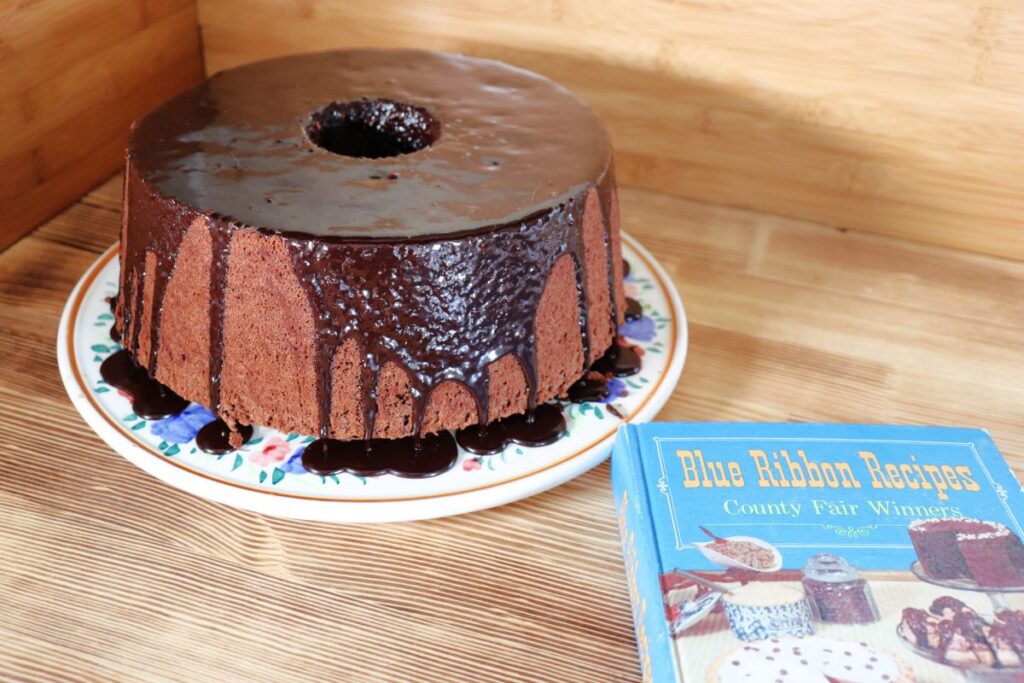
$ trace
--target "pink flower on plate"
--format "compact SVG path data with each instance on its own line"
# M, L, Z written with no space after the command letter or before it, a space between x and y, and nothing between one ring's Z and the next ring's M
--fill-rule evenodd
M640 292L639 286L634 282L628 281L624 281L624 293L626 297L637 298Z
M481 463L479 458L474 457L468 459L464 461L463 466L464 470L469 471L477 470L481 468Z
M290 443L285 439L279 436L274 436L267 440L260 449L254 451L249 454L249 460L260 467L266 467L266 466L283 462L288 456L291 450Z

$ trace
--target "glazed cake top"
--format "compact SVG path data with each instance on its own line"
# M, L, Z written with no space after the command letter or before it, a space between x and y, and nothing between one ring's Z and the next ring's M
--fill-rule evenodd
M360 49L307 54L264 61L221 72L166 103L136 123L127 146L130 166L160 193L190 207L247 226L358 241L408 239L465 234L520 220L574 196L603 176L610 163L612 146L598 115L569 91L542 76L494 61L432 51Z

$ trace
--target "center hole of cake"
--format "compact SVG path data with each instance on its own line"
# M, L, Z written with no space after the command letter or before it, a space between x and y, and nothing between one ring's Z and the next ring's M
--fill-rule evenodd
M384 158L413 153L432 145L440 135L440 123L424 108L387 99L360 99L343 102L334 102L313 113L306 129L309 140L319 147L335 154L361 158Z

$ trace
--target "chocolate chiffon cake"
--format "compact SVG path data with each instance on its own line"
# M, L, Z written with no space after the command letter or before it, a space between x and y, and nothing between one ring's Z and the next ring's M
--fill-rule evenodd
M395 439L496 422L562 396L614 343L624 310L618 212L610 140L599 117L574 95L546 78L498 62L439 52L403 50L348 50L278 58L225 71L171 100L135 124L128 142L116 328L133 361L171 393L211 408L239 441L243 425L260 425L337 440Z

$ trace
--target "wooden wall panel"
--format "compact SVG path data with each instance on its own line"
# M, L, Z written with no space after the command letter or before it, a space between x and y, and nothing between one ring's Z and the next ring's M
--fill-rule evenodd
M123 161L123 141L131 121L203 76L195 0L44 0L0 3L0 249L116 171Z
M453 50L502 59L555 77L594 104L606 118L614 136L621 182L685 196L1016 258L1024 256L1024 4L1010 0L858 0L692 0L525 0L479 3L462 0L198 0L206 60L210 72L260 58L292 52L350 46L415 46Z

